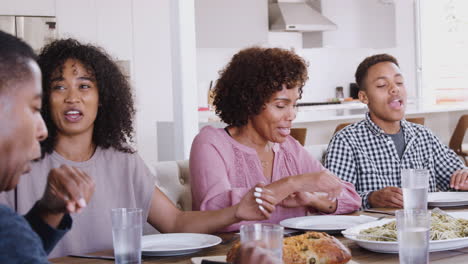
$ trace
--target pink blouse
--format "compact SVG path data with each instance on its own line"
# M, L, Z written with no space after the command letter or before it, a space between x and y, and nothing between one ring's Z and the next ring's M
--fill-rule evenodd
M262 182L269 184L264 176L262 166L255 150L238 142L228 135L224 129L205 126L196 137L193 142L190 157L190 168L193 210L215 210L225 208L238 203L246 193L258 183ZM324 170L320 162L312 158L304 148L293 137L289 136L284 143L274 143L273 150L275 154L271 182L276 181L288 176L297 175ZM337 209L333 214L343 214L352 212L360 208L361 198L356 192L353 184L343 181L343 190L338 199ZM277 223L284 219L306 215L308 208L304 207L292 208L277 206L270 219L258 222ZM241 224L247 223L241 222L230 226L220 231L231 231L238 230ZM312 208L311 213L316 213Z

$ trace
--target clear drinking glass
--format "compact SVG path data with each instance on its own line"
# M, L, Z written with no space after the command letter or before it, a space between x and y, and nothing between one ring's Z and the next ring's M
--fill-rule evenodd
M429 179L430 175L428 170L424 169L402 169L401 172L401 179L403 195L404 209L423 209L427 210L427 202L429 183Z
M429 263L429 239L430 231L431 213L424 209L406 209L396 211L396 217L398 234L399 256L400 264L425 264Z
M275 257L282 260L283 236L284 229L281 225L262 223L255 223L257 224L242 225L240 229L240 236L241 244L249 243L253 241L257 242L257 245L268 250Z
M112 222L112 228L115 263L118 264L141 264L141 248L142 226L142 209L136 208L117 208L111 210Z

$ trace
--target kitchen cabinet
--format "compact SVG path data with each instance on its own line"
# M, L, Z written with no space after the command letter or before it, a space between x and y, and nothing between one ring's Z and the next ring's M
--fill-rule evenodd
M248 46L265 44L268 40L268 0L195 0L195 14L196 40L197 48L242 48Z
M395 0L322 0L321 4L322 14L326 16L338 26L337 30L323 32L323 47L354 48L391 48L396 46L396 31Z

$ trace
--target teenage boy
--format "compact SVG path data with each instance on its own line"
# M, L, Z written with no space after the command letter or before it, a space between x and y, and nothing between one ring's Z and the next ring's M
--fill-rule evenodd
M356 82L359 87L359 100L367 105L369 110L364 120L344 128L333 137L329 145L325 161L325 165L330 171L344 180L353 183L362 198L362 204L363 208L374 207L389 207L402 208L403 204L401 185L401 169L410 168L423 168L428 170L430 174L429 185L429 192L445 191L451 188L458 190L468 190L468 171L456 154L445 145L428 129L424 126L408 122L404 119L407 97L404 79L396 59L388 54L378 54L367 58L359 65L355 74Z

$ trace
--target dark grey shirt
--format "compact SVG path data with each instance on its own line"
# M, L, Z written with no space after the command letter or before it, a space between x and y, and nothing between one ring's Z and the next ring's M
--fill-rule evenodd
M401 159L403 155L405 149L406 143L405 145L405 140L403 130L401 128L397 134L387 134L393 141L395 145L399 158Z

